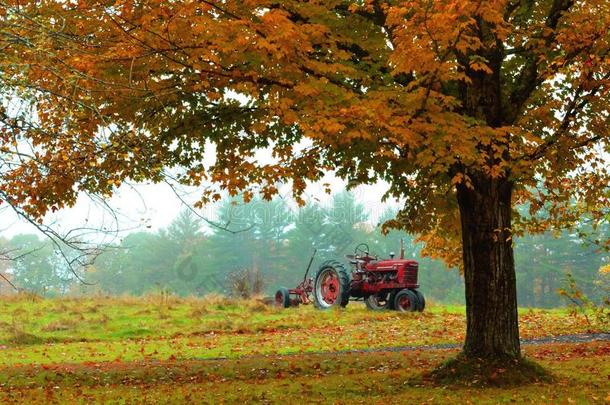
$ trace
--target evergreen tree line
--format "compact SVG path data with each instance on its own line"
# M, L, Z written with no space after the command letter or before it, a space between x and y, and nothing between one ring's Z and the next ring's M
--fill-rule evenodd
M161 290L181 295L204 295L210 293L229 293L231 282L238 275L250 275L250 283L262 283L264 292L270 294L279 286L294 287L301 280L313 251L317 250L312 266L312 275L321 262L328 259L340 259L360 243L367 243L372 254L386 259L392 252L399 255L400 239L404 240L405 256L420 261L420 288L429 299L444 303L463 303L463 280L457 269L449 269L441 261L420 256L421 247L412 235L397 231L382 234L380 225L370 225L370 213L349 193L344 192L334 196L330 206L311 204L295 210L279 198L269 202L258 200L245 204L238 199L224 201L219 207L215 226L211 226L189 210L182 211L168 228L155 232L137 232L127 235L118 246L103 253L87 271L86 279L95 283L95 287L81 286L74 280L51 246L32 235L17 235L4 245L30 252L11 263L8 270L17 286L47 295L97 291L112 295L129 294L138 295ZM519 305L527 307L552 307L566 304L556 291L564 285L566 272L572 274L582 291L597 302L603 300L604 286L600 286L599 268L609 262L609 257L577 234L565 232L557 235L549 234L525 236L515 240L515 253ZM394 216L395 212L389 209L379 218L379 224ZM609 232L608 227L597 232Z

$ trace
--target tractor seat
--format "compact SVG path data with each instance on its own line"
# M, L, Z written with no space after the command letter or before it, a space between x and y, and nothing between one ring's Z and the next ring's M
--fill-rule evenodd
M346 255L345 254L345 258L349 261L350 264L358 264L359 262L363 262L365 261L361 259L354 255L350 254Z
M345 257L349 262L351 264L366 263L370 265L371 264L375 264L379 261L377 260L369 260L368 262L365 260L354 255L350 254L346 255L345 256Z

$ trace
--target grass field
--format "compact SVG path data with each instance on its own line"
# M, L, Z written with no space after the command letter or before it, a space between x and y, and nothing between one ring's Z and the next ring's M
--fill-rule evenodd
M233 301L220 296L195 299L151 296L143 298L32 299L22 297L8 298L0 302L0 402L59 403L114 401L121 403L162 402L233 403L253 398L256 402L291 403L295 398L303 402L336 403L393 403L399 399L418 403L445 403L447 396L475 403L527 402L538 403L604 403L609 400L610 342L526 346L525 353L543 365L557 377L555 383L540 383L517 388L494 388L444 387L431 384L421 376L455 354L457 350L429 350L425 348L402 352L383 351L396 346L417 346L462 342L465 330L464 308L430 304L425 313L370 312L360 304L349 305L346 309L324 312L305 307L282 310L269 307L258 301ZM520 314L521 336L525 338L603 331L600 326L590 325L584 317L572 315L564 310L522 310ZM316 354L352 349L379 349L369 353Z

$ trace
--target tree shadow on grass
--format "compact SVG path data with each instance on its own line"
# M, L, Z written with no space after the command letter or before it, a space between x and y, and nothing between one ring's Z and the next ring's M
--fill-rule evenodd
M556 377L550 372L537 363L523 357L516 359L490 359L470 358L460 354L454 358L448 360L432 370L414 377L408 384L428 384L438 386L487 387L505 388L544 383L552 383L556 381Z

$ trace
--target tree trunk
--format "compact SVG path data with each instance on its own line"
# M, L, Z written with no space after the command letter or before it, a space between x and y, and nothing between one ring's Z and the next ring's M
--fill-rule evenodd
M511 206L512 182L504 179L491 179L484 176L472 177L473 187L468 187L464 184L458 185L458 198L461 220L467 320L467 331L463 354L471 358L520 358L520 352L517 307L516 285L511 230Z

